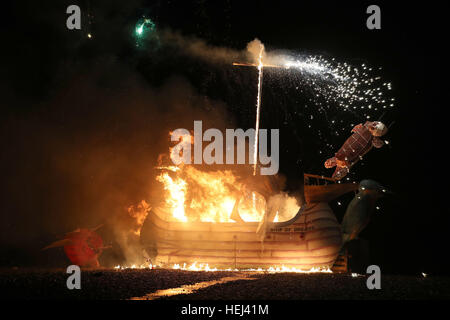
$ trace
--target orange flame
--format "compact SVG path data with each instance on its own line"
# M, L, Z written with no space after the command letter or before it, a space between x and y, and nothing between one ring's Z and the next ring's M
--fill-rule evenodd
M292 267L279 266L275 266L267 268L243 269L226 268L226 269L211 268L208 264L194 262L190 265L184 263L183 265L177 264L167 267L170 269L176 270L193 271L215 272L219 271L220 272L229 271L227 272L235 271L239 271L261 273L334 273L330 268L313 267L308 270L300 269ZM134 265L128 267L126 266L117 265L113 268L118 270L131 269L153 269L154 267L159 268L161 266L142 265L138 266ZM352 273L352 277L358 277L359 275L355 273Z
M133 230L134 233L139 236L141 228L149 211L151 208L149 204L144 200L142 200L139 204L135 206L133 205L128 208L128 213L131 217L135 219L137 226L135 230Z
M255 208L245 197L241 198L240 185L236 176L229 170L209 172L199 170L192 166L179 166L177 170L166 169L166 167L159 167L165 170L155 179L163 183L166 194L166 207L172 214L172 218L178 221L185 222L190 221L213 222L236 222L229 217L236 205L239 209L240 217L245 221L259 221L264 213L265 199L261 196L257 197L258 204ZM170 170L171 174L166 171Z

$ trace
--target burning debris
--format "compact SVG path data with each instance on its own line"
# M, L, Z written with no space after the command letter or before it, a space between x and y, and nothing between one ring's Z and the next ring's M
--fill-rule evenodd
M199 263L195 261L191 264L185 264L187 263L159 266L160 265L143 264L139 266L135 265L129 266L124 266L118 265L113 268L117 270L138 269L168 269L188 271L213 272L236 272L240 271L255 273L334 273L330 268L319 268L313 267L308 270L301 269L293 267L287 267L283 265L279 266L274 266L266 268L260 268L238 269L229 267L227 268L216 268L218 267L211 268L208 263Z
M110 247L103 245L103 240L95 231L99 229L101 226L91 229L78 229L65 235L64 239L56 241L42 249L43 250L63 246L64 251L71 262L73 264L84 267L100 267L98 259L103 250Z
M139 236L140 234L140 230L145 219L147 215L151 208L149 204L144 200L142 200L137 206L133 205L128 208L128 213L136 222L136 226L134 230L133 230L136 235Z

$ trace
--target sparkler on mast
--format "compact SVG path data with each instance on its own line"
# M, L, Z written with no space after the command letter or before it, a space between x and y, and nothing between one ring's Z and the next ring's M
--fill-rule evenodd
M261 100L262 85L263 75L263 66L262 59L264 48L265 47L261 44L260 48L258 70L258 88L257 101L256 108L257 106L256 115L255 133L254 154L254 162L253 175L256 176L258 147L259 129L260 114Z
M256 113L255 133L254 148L254 153L253 158L254 162L253 173L254 177L256 175L257 163L258 146L259 130L260 114L261 100L263 73L263 67L273 67L277 68L281 66L271 65L264 65L263 63L264 45L260 42L260 46L258 58L258 64L250 63L245 63L233 62L233 66L240 66L257 67L258 71L258 88L257 92Z

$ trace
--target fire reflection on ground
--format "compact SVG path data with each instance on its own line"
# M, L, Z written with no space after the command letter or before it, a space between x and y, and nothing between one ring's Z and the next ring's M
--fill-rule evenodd
M237 275L229 277L224 277L220 279L216 280L201 282L196 283L191 285L185 285L175 288L171 288L157 291L146 295L141 297L133 297L129 300L154 300L159 298L183 294L191 294L197 291L214 285L223 284L229 282L241 280L254 280L257 278L252 278L248 275L242 274Z

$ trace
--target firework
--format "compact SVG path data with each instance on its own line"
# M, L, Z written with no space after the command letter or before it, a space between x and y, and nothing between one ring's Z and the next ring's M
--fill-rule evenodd
M322 56L264 52L264 61L259 61L253 51L256 63L233 62L233 66L252 67L257 67L261 76L263 68L268 68L267 76L271 79L277 79L285 93L291 88L302 95L301 99L306 102L300 108L296 107L300 97L294 94L290 94L289 105L279 107L290 109L286 111L290 118L298 116L303 125L306 130L318 130L314 134L322 144L317 146L319 154L328 154L334 150L341 134L347 134L358 123L368 120L375 120L395 106L395 100L389 93L392 89L391 83L383 81L381 76L379 75L381 68L374 68L363 63L358 65L345 62L339 62L334 58L327 58ZM260 118L259 112L261 95L260 90L260 81L258 77L257 126ZM312 124L317 120L327 124L325 127Z
M282 55L272 55L268 54L266 60L276 62L274 63L261 63L257 64L233 62L233 66L243 66L263 68L271 68L297 71L302 76L298 80L300 84L308 87L314 91L316 97L322 97L329 103L334 102L344 109L353 110L358 108L364 109L366 105L368 110L375 110L384 109L394 106L394 98L389 99L385 98L385 91L393 89L391 83L381 81L381 77L370 75L373 69L363 64L358 68L347 63L341 63L335 62L335 59L328 60L319 56L305 56L296 58L292 56ZM363 114L366 118L369 114Z
M137 22L139 23L136 25L135 32L138 37L140 37L144 36L144 32L148 30L153 32L155 29L155 24L149 19L146 18L142 20L144 21Z

